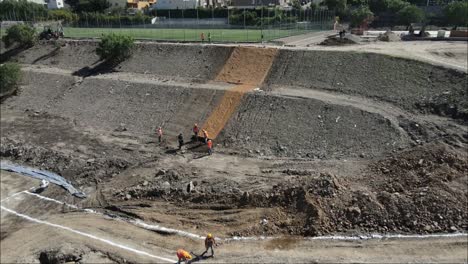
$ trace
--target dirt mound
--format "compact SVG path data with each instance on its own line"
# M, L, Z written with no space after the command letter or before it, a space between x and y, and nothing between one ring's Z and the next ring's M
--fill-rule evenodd
M115 198L124 199L126 193L138 200L151 199L173 201L184 207L209 208L216 210L227 210L257 208L274 208L263 216L265 220L263 224L251 223L246 228L233 231L230 235L271 235L279 233L310 236L329 234L356 232L361 233L432 233L464 231L468 230L468 226L464 220L468 215L466 208L467 196L466 188L468 171L467 155L443 145L429 145L425 147L419 147L373 163L359 176L348 179L342 176L324 172L320 173L312 171L295 176L285 170L283 183L273 184L269 189L242 191L237 188L243 188L234 182L210 182L209 187L206 182L193 179L184 172L167 172L166 175L177 174L177 177L158 176L150 183L136 186L114 193ZM186 189L189 183L195 186L190 190Z
M232 48L225 47L194 45L183 45L148 43L136 43L133 54L130 58L119 65L113 70L119 71L150 74L163 77L170 79L176 79L206 81L214 79L230 55ZM55 44L51 42L43 43L23 51L11 59L23 64L33 64L46 65L69 70L86 72L93 68L98 67L100 63L99 58L96 54L95 50L97 46L97 42L93 41L71 41L63 40Z
M384 33L379 35L378 38L378 40L382 41L391 42L400 41L401 39L398 35L393 32L389 31L388 31Z
M462 118L466 115L467 95L466 82L467 74L457 71L416 61L392 57L385 55L330 51L293 51L281 50L266 80L266 89L278 89L286 86L328 90L341 93L358 95L392 103L406 110L452 116ZM450 109L442 112L432 105L443 105L444 101Z
M241 149L253 155L268 155L324 159L351 156L356 157L360 155L376 156L380 153L397 149L406 144L395 127L387 120L378 115L365 112L356 108L330 104L319 100L298 98L287 98L260 93L254 93L246 96L237 113L228 123L225 130L221 134L226 147Z
M319 45L326 46L337 46L350 45L357 44L360 42L360 38L356 36L349 34L348 34L341 38L338 36L334 36L326 38L325 40L320 43L319 44Z

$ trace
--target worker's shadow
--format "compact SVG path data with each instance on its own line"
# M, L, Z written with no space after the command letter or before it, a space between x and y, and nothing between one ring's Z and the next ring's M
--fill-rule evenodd
M186 263L188 264L197 262L203 260L214 257L212 256L205 256L199 255L201 256L197 256L188 262ZM194 255L196 254L193 254L193 251L192 254Z
M206 154L198 155L200 156L193 157L193 159L200 159L205 157L210 156L207 152Z
M178 148L176 149L170 149L165 152L167 154L174 154L172 155L178 154L176 153L180 150Z
M99 62L93 67L86 66L74 72L73 73L74 76L78 76L84 78L101 74L110 73L115 72L115 68L121 63L119 61L109 60L104 60Z

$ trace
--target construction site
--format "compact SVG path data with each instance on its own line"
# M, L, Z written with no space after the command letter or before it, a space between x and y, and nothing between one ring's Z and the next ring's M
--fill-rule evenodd
M377 43L349 46L171 43L137 42L132 56L110 70L102 72L96 52L97 40L70 40L46 41L13 55L10 59L20 64L23 77L18 91L1 102L1 263L177 263L177 249L184 249L196 256L192 263L316 263L331 262L406 263L466 263L468 242L468 152L467 42L446 42ZM215 256L198 256L205 250L204 239L209 232L216 238ZM206 130L213 143L213 152L210 156L201 129ZM49 177L50 185L41 192L30 191L40 185L42 177ZM178 137L181 133L185 141L179 150ZM191 129L197 124L201 130L196 136ZM162 128L161 143L157 133L158 126ZM291 42L300 43L302 39L295 37Z

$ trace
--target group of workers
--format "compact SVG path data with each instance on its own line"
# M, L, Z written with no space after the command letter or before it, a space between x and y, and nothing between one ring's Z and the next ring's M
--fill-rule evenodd
M183 261L187 264L191 263L194 259L195 258L191 255L194 255L198 258L203 258L206 253L207 253L210 248L211 250L211 257L214 257L214 251L213 247L217 245L214 237L212 234L208 234L206 238L205 239L205 250L200 256L196 256L193 252L189 253L183 249L179 249L177 250L178 264L180 264L182 260Z
M205 35L203 32L200 34L200 38L201 42L204 42L205 40ZM212 33L208 32L208 42L211 42L211 34Z
M213 143L211 138L210 140L207 130L203 129L202 128L203 137L203 141L207 146L209 155L212 155L213 151ZM198 126L199 125L195 123L193 128L192 129L193 134L194 134L193 138L197 141L199 140L199 137L198 137L200 130ZM161 126L160 125L157 129L157 134L159 143L162 143L163 131ZM184 144L184 140L183 135L181 132L177 137L179 146L179 150L181 149Z

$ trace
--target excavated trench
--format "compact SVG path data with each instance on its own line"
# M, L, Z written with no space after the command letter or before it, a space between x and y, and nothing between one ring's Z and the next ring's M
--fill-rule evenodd
M79 76L83 72L99 68L94 42L65 41L58 46L43 44L25 51L13 58L23 65L24 81L18 94L2 102L2 157L55 172L92 193L90 198L79 203L86 207L113 208L124 216L135 215L150 222L171 214L175 219L164 218L163 223L209 229L224 225L226 235L269 235L286 234L312 236L347 232L414 233L454 232L467 230L466 189L468 170L465 148L468 142L466 73L409 60L374 54L322 51L292 51L283 49L142 43L138 45L132 57L107 73ZM204 159L205 146L189 141L182 152L175 151L176 135L182 132L187 140L194 122L200 124L215 142L215 156ZM154 134L157 126L163 126L164 142L156 144ZM189 208L191 216L175 213L179 208ZM170 204L171 209L156 209L161 204ZM259 223L259 219L268 219L269 224Z

